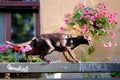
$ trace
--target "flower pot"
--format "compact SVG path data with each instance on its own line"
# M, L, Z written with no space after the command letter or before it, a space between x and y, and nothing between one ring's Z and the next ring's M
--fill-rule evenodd
M120 76L110 76L113 78L120 78Z
M61 74L63 73L55 73L51 74L45 73L46 78L49 79L57 78L61 78Z

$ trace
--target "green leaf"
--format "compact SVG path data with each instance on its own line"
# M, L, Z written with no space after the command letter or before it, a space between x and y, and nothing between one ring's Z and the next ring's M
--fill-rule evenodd
M93 51L94 53L95 47L94 46L90 46L88 50L88 55L90 55Z
M88 62L89 60L88 61L87 56L82 56L81 59L82 62Z

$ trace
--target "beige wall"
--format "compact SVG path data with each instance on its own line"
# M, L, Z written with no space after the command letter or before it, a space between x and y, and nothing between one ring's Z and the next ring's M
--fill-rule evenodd
M56 32L60 32L59 29L60 26L67 26L64 23L64 15L67 13L72 13L73 9L76 4L78 4L78 2L83 2L84 0L41 0L41 21L42 33L49 33ZM94 44L97 46L95 52L90 57L90 61L106 61L104 60L109 59L109 61L119 61L120 59L120 55L119 50L120 42L118 47L106 48L104 48L102 44L99 45L99 42ZM100 2L105 2L109 10L117 13L118 15L117 19L120 20L120 9L119 11L120 7L120 0L93 0L94 1L94 5L98 4ZM86 0L87 1L87 5L90 6L91 6L91 2L90 1L92 0ZM77 53L81 53L80 57L81 55L85 55L80 51L82 50L78 50L81 48L78 48L77 51ZM119 41L120 37L119 33L118 32L118 38L115 39ZM118 27L120 26L119 24Z
M42 33L49 33L56 32L60 32L59 29L60 26L67 26L64 23L64 15L67 13L72 13L74 6L79 2L83 2L84 0L41 0L41 21ZM95 43L94 41L95 47L96 45L95 52L91 54L88 58L91 60L89 61L105 61L103 62L108 61L120 61L120 50L119 52L120 46L120 36L118 32L118 37L115 39L119 42L119 46L118 47L104 48L102 44L98 44L101 42L97 42ZM120 7L120 0L92 0L94 1L94 5L98 4L100 2L105 2L109 10L114 12L118 13L118 15L117 19L120 20L120 9L119 11ZM69 73L66 73L62 74L62 77L67 78L67 77L71 78L76 77L74 78L78 77L82 77L86 76L83 74L83 76L79 73L80 74L74 73L74 74ZM85 46L80 46L80 47L75 50L75 51L77 58L81 59L81 56L86 54L81 50L81 48L85 48ZM66 61L65 60L62 54L54 52L55 57L56 57L62 61ZM87 1L87 5L90 6L91 6L90 0L86 0ZM120 26L119 24L118 27ZM87 47L86 50L88 49ZM106 77L106 74L105 75Z

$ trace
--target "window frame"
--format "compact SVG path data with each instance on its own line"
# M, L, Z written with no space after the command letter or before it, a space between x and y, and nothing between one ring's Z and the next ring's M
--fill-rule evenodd
M22 12L20 13L28 12L36 14L35 15L35 36L41 33L40 30L40 2L30 2L16 1L0 1L0 12L5 12L5 17L6 15L5 19L6 25L5 24L6 28L5 31L6 29L6 34L5 38L7 39L4 39L10 41L11 39L11 14L14 12Z

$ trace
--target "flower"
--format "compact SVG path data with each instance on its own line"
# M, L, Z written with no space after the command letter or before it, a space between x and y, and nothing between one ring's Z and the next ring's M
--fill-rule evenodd
M67 18L66 17L65 22L66 24L70 22L71 21Z
M30 45L26 45L28 46L22 47L21 46L19 50L24 53L30 51L32 49Z
M32 49L30 45L26 45L28 46L25 46L25 50L28 51L30 51Z
M80 6L82 9L86 8L85 4L81 3L83 4L79 3L78 6Z
M82 11L84 15L85 13L86 15L91 13L90 12L89 10L84 10Z
M115 33L111 33L110 35L109 33L110 38L113 38L117 35Z
M5 46L4 45L0 45L0 53L4 53L6 50Z
M69 13L68 12L65 16L65 18L70 17L72 15Z
M60 28L60 31L66 30L65 29L62 25Z
M84 24L81 29L82 31L86 31L87 27L86 29L86 24Z
M104 42L104 47L111 47L112 46L111 42L106 42L105 44Z
M19 47L17 46L13 46L13 48L15 51L19 51Z
M114 46L117 46L118 45L117 41L115 41L113 42Z

